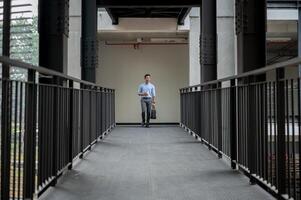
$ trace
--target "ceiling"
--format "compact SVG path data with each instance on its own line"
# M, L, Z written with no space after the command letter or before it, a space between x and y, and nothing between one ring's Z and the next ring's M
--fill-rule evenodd
M105 8L109 15L111 19L113 24L116 25L119 23L119 18L176 18L179 25L183 25L186 18L190 11L192 7L199 6L201 0L140 0L97 0L98 7Z
M186 17L189 13L191 9L191 8L184 7L186 8L154 8L147 7L143 8L106 8L106 10L110 17L112 21L112 24L117 25L119 22L119 18L175 18L177 19L178 25L183 25Z
M112 24L117 25L120 18L176 18L179 25L183 25L186 18L190 11L192 7L199 7L201 4L201 0L97 0L97 6L100 8L105 8L110 17L112 21ZM301 6L301 0L267 0L267 8L295 8Z
M97 0L98 7L105 8L112 21L113 24L118 24L120 18L176 18L178 25L183 25L185 19L189 13L192 7L199 7L201 0ZM283 22L275 21L268 25L268 29L270 29L267 34L267 59L269 64L285 60L297 56L297 32L291 29L284 30L287 25L286 23L297 23L287 21ZM177 33L101 33L99 36L100 40L115 40L135 41L141 38L147 40L150 38L168 38L187 37L184 35L180 35ZM295 8L301 5L301 0L267 0L268 3L267 8Z

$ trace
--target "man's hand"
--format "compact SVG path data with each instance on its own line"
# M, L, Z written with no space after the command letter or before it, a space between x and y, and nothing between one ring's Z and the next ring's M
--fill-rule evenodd
M148 93L146 92L142 93L137 94L140 96L148 96Z

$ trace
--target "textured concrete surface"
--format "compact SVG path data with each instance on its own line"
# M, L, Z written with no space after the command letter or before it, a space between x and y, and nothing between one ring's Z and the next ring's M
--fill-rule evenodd
M255 200L265 200L274 199L257 185L249 185L248 179L243 175L231 169L223 160L219 160L216 155L186 133L180 127L153 127L149 129L133 127L117 127L105 140L97 145L84 159L76 165L73 170L68 172L61 178L56 187L48 190L40 199L47 200Z

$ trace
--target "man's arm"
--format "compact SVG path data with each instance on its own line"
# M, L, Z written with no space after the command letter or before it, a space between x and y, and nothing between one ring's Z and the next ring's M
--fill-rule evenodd
M155 96L153 96L152 99L152 103L155 104Z
M139 86L138 91L138 96L147 96L147 93L145 91L143 94L142 89L142 88L143 87Z
M156 97L155 87L153 87L152 90L152 103L155 104L155 95Z
M147 96L149 95L145 92L146 93L138 93L138 96Z

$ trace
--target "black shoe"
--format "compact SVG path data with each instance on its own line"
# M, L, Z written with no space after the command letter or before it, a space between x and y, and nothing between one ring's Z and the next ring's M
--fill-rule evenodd
M147 128L149 128L150 127L148 122L145 126Z
M144 127L145 125L145 123L143 121L141 124L141 127Z

